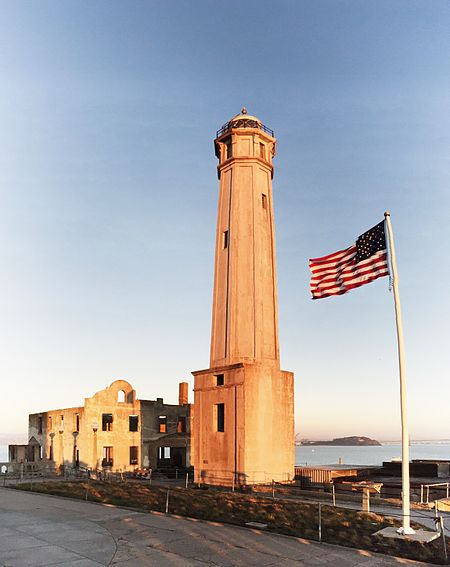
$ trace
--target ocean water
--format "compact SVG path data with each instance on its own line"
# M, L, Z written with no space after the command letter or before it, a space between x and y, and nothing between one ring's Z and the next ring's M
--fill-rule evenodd
M345 447L329 446L297 446L295 449L295 465L311 465L334 464L338 463L341 457L343 464L366 465L381 465L383 461L389 461L395 458L401 458L401 445L399 441L396 443L384 443L380 446ZM450 440L443 441L434 441L412 442L410 449L410 459L439 459L450 460ZM4 462L8 460L8 449L7 445L0 445L0 462Z
M0 445L0 462L4 462L8 460L8 446L6 445Z
M296 446L295 451L295 465L313 465L334 464L339 463L340 458L344 464L365 465L381 465L383 461L391 461L392 459L401 458L401 442L385 443L379 446ZM450 440L443 441L428 441L412 442L410 446L410 459L437 459L450 460Z

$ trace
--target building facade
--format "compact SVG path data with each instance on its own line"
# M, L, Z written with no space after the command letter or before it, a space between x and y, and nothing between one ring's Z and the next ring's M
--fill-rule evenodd
M193 372L195 380L194 392L195 424L193 440L195 477L197 481L213 484L251 484L272 481L289 481L294 479L294 406L293 373L280 370L277 306L277 291L272 181L276 141L272 131L243 109L241 114L234 117L217 132L215 145L220 183L216 240L210 364L208 369Z
M126 380L116 380L108 387L85 399L84 406L54 410L29 415L29 442L27 446L9 445L10 462L31 462L46 461L58 467L81 467L93 469L106 468L115 471L133 471L137 469L176 468L189 467L191 463L190 446L191 420L191 407L188 401L188 383L180 383L179 405L165 404L161 397L154 400L140 400L136 398L136 392Z

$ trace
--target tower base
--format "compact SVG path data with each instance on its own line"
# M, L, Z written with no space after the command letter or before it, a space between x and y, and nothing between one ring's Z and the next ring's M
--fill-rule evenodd
M293 373L280 370L277 364L269 362L244 362L192 372L194 376L194 400L195 422L193 437L193 457L195 481L199 483L230 486L268 483L273 480L277 482L288 482L294 480L294 402Z

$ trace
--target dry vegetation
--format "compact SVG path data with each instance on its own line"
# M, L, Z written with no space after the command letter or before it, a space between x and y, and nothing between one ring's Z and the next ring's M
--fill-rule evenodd
M207 520L224 522L241 526L250 521L266 523L269 531L314 540L318 540L318 504L308 503L258 497L246 494L224 492L216 490L207 490L170 488L169 501L169 513ZM439 564L444 564L442 539L424 545L411 542L374 537L373 533L387 526L398 525L398 521L375 514L322 505L322 541L326 542ZM17 485L13 488L24 490L31 490L44 493L135 508L145 511L165 511L166 506L167 488L159 486L150 486L140 482L113 483L97 481L81 482L49 482Z

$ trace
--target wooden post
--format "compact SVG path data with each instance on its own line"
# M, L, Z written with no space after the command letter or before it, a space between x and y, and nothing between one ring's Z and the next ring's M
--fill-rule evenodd
M403 330L401 312L401 308L398 284L398 277L393 234L390 219L390 213L385 211L385 222L387 229L389 240L390 257L391 261L396 319L398 349L400 384L400 399L401 413L402 435L402 507L403 525L397 532L405 536L416 533L410 526L410 489L409 466L409 438L407 418L406 399L405 365L404 358Z
M366 512L370 512L370 493L369 488L363 488L362 497L362 510Z
M166 502L165 513L168 514L169 508L169 488L167 489Z
M440 528L443 542L444 553L445 561L446 565L448 562L448 558L446 541L445 536L445 532L444 525L443 516L440 516L439 520L440 524Z
M321 511L322 505L319 501L318 506L318 540L320 544L322 540L322 535L321 516Z

